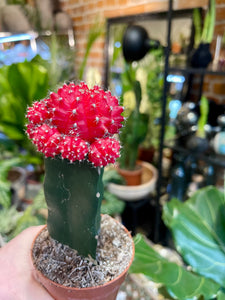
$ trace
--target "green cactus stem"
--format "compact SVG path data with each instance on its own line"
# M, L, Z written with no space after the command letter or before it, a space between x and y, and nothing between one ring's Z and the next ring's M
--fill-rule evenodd
M45 173L44 188L45 196L48 208L48 216L47 225L50 236L60 242L77 250L79 254L86 257L89 255L95 260L96 256L97 238L100 232L100 223L101 221L100 208L103 195L103 184L102 182L103 168L98 167L94 167L91 163L86 160L70 163L68 159L54 158L45 158Z

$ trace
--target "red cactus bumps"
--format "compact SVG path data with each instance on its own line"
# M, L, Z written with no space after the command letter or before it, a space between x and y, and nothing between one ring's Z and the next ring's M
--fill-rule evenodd
M57 155L61 155L61 157L71 161L87 159L96 166L103 167L110 163L114 163L119 156L120 145L118 141L111 136L118 133L125 118L120 114L123 112L123 107L119 105L118 99L111 95L110 91L105 91L98 86L89 89L84 82L77 85L73 83L63 85L63 87L59 88L57 93L51 93L48 99L45 99L38 102L34 102L32 106L28 108L27 117L29 121L27 125L27 133L29 137L37 147L38 151L42 152L47 157L53 157Z

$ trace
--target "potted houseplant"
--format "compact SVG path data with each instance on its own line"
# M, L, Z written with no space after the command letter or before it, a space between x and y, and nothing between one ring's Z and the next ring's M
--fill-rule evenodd
M163 220L170 230L173 237L175 247L180 256L183 260L178 264L171 260L171 253L162 247L161 255L156 247L139 234L135 238L135 258L130 271L134 273L141 273L145 275L150 279L158 284L161 288L164 287L169 295L169 299L177 299L181 300L190 299L215 299L220 300L225 299L224 286L225 288L225 281L224 266L225 262L224 239L225 230L224 227L225 202L224 193L213 186L207 186L199 190L191 196L187 201L181 202L175 198L165 204L163 208ZM167 252L170 256L166 258L163 254Z
M160 121L161 113L161 104L163 85L163 62L164 64L163 56L163 52L161 48L159 48L150 52L144 63L141 66L140 71L138 75L141 77L140 81L142 86L142 90L145 91L143 98L145 97L146 100L142 106L142 110L146 111L149 114L148 131L145 139L141 145L139 153L139 158L151 162L153 161L154 155L157 152L159 144Z
M28 110L27 116L29 121L27 131L29 137L45 157L45 170L44 189L48 210L47 228L38 235L33 244L32 256L33 262L36 267L36 277L46 288L55 299L115 299L118 290L132 261L133 251L132 238L122 225L106 215L100 215L100 210L103 193L102 177L105 166L110 163L114 163L119 156L120 148L120 143L111 136L118 133L124 119L121 115L123 109L119 104L117 98L111 95L109 91L105 92L98 85L90 89L84 82L76 85L72 83L59 88L57 93L51 93L49 98L34 103ZM61 257L55 258L53 253L59 253L59 248ZM117 265L115 261L116 256L120 259ZM120 252L125 248L125 256ZM125 262L125 266L121 268L122 262ZM122 240L118 239L121 233ZM58 266L54 263L59 260ZM103 253L107 254L103 259ZM103 244L106 248L102 248Z
M191 63L191 66L198 68L206 68L212 60L212 55L210 51L210 45L212 41L213 37L215 22L216 11L215 6L215 0L211 0L210 2L210 6L208 10L204 19L204 22L203 27L201 26L202 18L199 9L194 9L193 18L195 31L194 46L195 49L192 55L190 63Z
M142 96L142 90L140 81L136 79L136 71L131 64L126 64L126 69L122 76L123 90L123 103L126 108L125 114L126 120L126 126L123 127L121 131L120 138L122 146L121 155L118 161L118 164L116 168L119 174L125 178L125 185L112 183L108 184L108 190L120 198L127 201L133 201L142 199L145 197L154 189L157 177L157 172L154 166L148 162L139 160L139 147L145 139L148 131L149 115L146 113L141 112L140 107ZM130 105L133 99L134 106Z
M135 99L135 104L133 109L131 109L127 116L126 125L121 132L120 138L123 148L121 152L121 156L119 160L119 165L121 170L137 171L141 167L137 165L138 151L140 145L144 140L147 134L148 126L148 115L141 112L140 110L140 106L142 98L142 91L140 81L136 80L136 73L131 64L126 64L126 71L123 75L123 91L124 95L129 90L133 91ZM140 184L140 180L139 182L136 184Z
M147 173L151 173L151 175L146 185L149 186L149 182L155 173L151 164L143 163L138 160L140 146L145 139L148 131L149 118L149 114L141 111L142 93L141 81L137 79L137 67L135 68L133 62L140 60L145 56L148 51L159 47L159 42L150 39L146 31L142 26L134 25L127 27L123 35L122 46L125 70L122 75L121 79L122 83L122 95L124 106L130 107L126 112L127 116L126 125L123 129L120 136L122 147L121 156L119 160L118 172L124 177L128 186L139 186L143 184L143 170L148 169ZM144 187L147 193L152 189L153 184L150 181L150 190L149 187ZM131 105L133 94L134 96L134 106ZM133 191L130 192L137 195L139 191ZM128 192L122 188L123 194ZM118 196L121 192L114 191ZM113 185L113 189L116 188L117 187Z

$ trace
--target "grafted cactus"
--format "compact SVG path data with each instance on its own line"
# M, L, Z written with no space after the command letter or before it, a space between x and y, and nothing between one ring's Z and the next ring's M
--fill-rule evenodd
M118 99L109 92L95 86L90 90L84 82L77 85L71 83L60 88L57 93L51 93L49 98L33 103L32 107L28 108L27 117L29 121L27 125L27 133L29 137L37 147L37 149L45 155L45 167L46 171L44 185L45 196L48 207L48 229L51 237L75 249L82 255L96 257L97 237L100 231L100 210L103 193L102 175L105 166L110 163L114 163L119 156L120 150L120 144L112 135L118 133L124 119L121 115L123 108L119 104Z

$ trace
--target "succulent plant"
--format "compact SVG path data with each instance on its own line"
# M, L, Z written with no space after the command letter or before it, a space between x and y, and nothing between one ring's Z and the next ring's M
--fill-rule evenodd
M27 133L32 142L37 146L37 150L43 153L45 157L45 177L44 186L45 196L48 207L48 230L51 237L77 250L80 255L96 257L97 237L100 231L100 210L103 193L102 175L105 166L110 163L114 163L120 154L120 142L112 137L119 132L124 118L121 114L123 109L116 97L111 95L110 91L104 91L98 85L90 89L84 82L78 84L65 84L55 93L50 93L49 98L36 102L28 108L27 117L29 121L27 125Z

